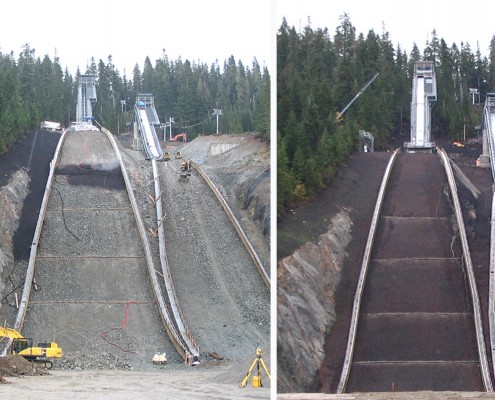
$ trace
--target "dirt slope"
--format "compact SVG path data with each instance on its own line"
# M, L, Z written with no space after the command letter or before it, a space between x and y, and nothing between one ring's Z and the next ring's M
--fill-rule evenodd
M345 350L352 300L356 285L360 262L364 249L364 243L368 233L370 219L380 180L389 154L385 153L363 153L353 155L346 166L342 169L333 184L316 199L294 210L278 222L278 255L279 259L291 254L306 242L310 241L316 243L320 235L326 232L328 221L342 209L349 210L353 224L351 241L346 249L347 257L342 269L342 276L336 292L327 294L335 297L336 320L327 326L327 334L325 338L325 352L329 357L323 364L313 383L301 390L331 392L327 382L338 379L337 372L340 367L339 361ZM480 153L480 146L475 146L460 150L447 145L446 149L456 162L482 193L476 200L464 189L460 188L463 203L467 215L471 206L475 211L477 218L471 220L468 227L471 231L470 244L475 271L482 307L482 313L486 316L488 269L488 260L491 196L491 178L489 170L483 170L475 167L475 161ZM288 385L279 387L279 391L291 391L291 384L293 390L300 391L302 387L297 385L297 376L288 376ZM356 394L357 398L390 398L391 393L384 397L372 394L360 395ZM432 398L430 391L428 395L418 394L419 398ZM320 398L308 394L304 398ZM288 395L280 398L292 398ZM485 333L487 331L485 318Z

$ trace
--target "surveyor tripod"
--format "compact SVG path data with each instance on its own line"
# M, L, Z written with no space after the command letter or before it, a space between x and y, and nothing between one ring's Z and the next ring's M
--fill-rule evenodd
M255 366L257 367L257 374L253 376L252 381L252 387L262 387L261 374L261 366L265 371L269 380L271 380L271 376L261 356L262 352L259 346L256 350L256 357L249 369L240 386L241 388L246 387L249 378Z

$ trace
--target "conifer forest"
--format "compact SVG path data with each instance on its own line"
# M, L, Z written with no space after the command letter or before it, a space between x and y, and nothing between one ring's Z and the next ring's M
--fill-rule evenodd
M77 98L78 76L82 74L94 74L96 78L97 101L93 106L93 114L98 122L116 134L132 131L132 113L137 93L154 94L155 107L162 124L173 117L172 134L186 131L190 140L198 135L216 133L216 118L213 114L214 109L223 110L219 122L219 133L234 133L255 132L269 141L270 121L270 76L267 68L262 66L254 59L252 65L246 66L232 56L221 64L217 62L209 66L200 62L191 62L187 60L169 60L165 54L153 64L149 58L145 58L142 72L137 63L130 77L122 74L112 62L111 56L105 61L96 62L93 57L85 71L77 71L76 76L72 76L56 56L53 60L47 55L40 59L35 50L26 43L17 57L13 52L0 54L0 153L5 152L16 139L33 129L38 129L41 120L59 121L66 127L75 119Z

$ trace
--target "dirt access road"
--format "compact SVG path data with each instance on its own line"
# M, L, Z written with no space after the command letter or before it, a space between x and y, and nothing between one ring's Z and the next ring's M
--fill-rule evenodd
M69 399L73 400L86 399L128 400L141 399L168 399L181 400L200 399L225 400L248 399L270 399L270 387L254 388L250 386L240 389L239 384L242 378L234 382L231 377L235 375L242 375L236 366L229 366L209 369L202 368L196 369L188 367L177 369L169 369L165 367L160 371L111 371L105 370L77 371L55 370L47 376L29 376L21 378L6 378L12 383L0 385L0 397L11 400L46 400Z

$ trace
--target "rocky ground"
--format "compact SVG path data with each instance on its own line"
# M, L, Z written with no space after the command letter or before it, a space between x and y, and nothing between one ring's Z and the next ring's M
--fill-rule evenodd
M168 262L174 282L175 291L189 330L200 346L202 354L213 352L221 354L230 360L241 360L255 349L257 343L267 350L270 327L269 294L243 245L213 193L198 173L194 170L186 183L179 180L180 165L186 158L201 160L202 166L206 166L221 155L207 154L213 144L235 143L235 146L226 146L220 150L237 154L233 158L239 166L248 154L255 158L266 155L265 144L245 149L241 142L252 141L258 144L257 140L249 136L224 135L217 137L201 137L184 146L174 146L171 155L181 150L184 158L161 162L157 165L162 189L162 206L165 214L164 223ZM152 186L145 187L151 180L151 176L136 177L136 166L143 163L144 155L129 148L128 141L122 140L123 152L135 186L135 194L146 217L146 222L156 227L155 212L149 199ZM266 254L267 241L260 227L250 235ZM242 216L242 194L237 192L235 197L228 199L232 209ZM238 176L240 180L251 172L254 166L244 163L242 173L238 167ZM252 226L259 224L249 218L245 218L240 222ZM218 186L222 188L227 185L221 180L217 180ZM220 163L227 170L228 162ZM157 246L155 239L151 246Z
M183 147L184 156L190 158L199 164L213 181L229 204L263 263L268 274L270 273L270 148L266 143L252 135L239 135L202 136ZM222 149L221 145L228 146Z
M72 392L72 399L75 392L81 394L81 398L87 398L90 393L98 393L98 398L132 398L123 396L123 391L127 390L132 394L134 388L150 398L158 397L189 398L194 391L194 397L203 398L269 398L269 382L265 376L263 382L266 388L257 389L249 388L236 390L245 373L254 359L257 338L253 337L252 349L235 353L235 357L230 357L220 362L205 362L198 368L192 370L179 364L172 364L161 367L149 367L133 375L125 375L125 369L135 369L131 364L112 356L111 352L105 352L98 355L79 356L75 358L69 357L55 367L66 369L53 370L47 382L43 382L48 397L39 388L42 377L33 377L32 384L38 388L32 391L33 398L55 398L53 393L57 392L62 397ZM255 169L254 177L263 176L257 181L266 181L266 173L269 163L269 153L266 149L266 144L259 143L255 138L244 137L238 142L254 140L259 146L251 146L250 150L238 145L240 152L236 157L235 149L229 150L231 155L230 162L236 163L236 174L250 190L251 200L246 201L240 194L231 191L230 206L239 217L249 236L254 235L253 245L257 248L269 269L269 230L262 226L270 216L265 214L269 208L269 196L264 196L266 203L259 206L259 199L254 200L257 207L248 208L254 197L251 193L256 192L257 185L242 177L252 174L249 169ZM269 297L265 297L262 307L254 305L254 310L247 313L254 316L253 312L262 308L261 320L256 322L259 326L261 336L257 339L261 345L268 345L264 348L263 358L270 369L269 342ZM190 158L200 158L195 154L206 153L206 157L201 156L205 167L215 154L207 154L212 144L206 141L203 146L191 143ZM134 156L125 157L135 168L131 170L131 177L143 184L147 183L147 172L142 169L142 162L133 160ZM15 389L16 385L5 385L11 398L30 391L28 381L23 381L23 388ZM216 183L227 194L225 187L231 189L235 181L230 174L228 181L222 181L222 171ZM18 258L11 267L11 271L25 268L26 260ZM4 297L4 305L13 305L13 296ZM153 223L153 214L144 210L144 217ZM121 137L122 147L126 147L127 137ZM78 387L72 391L68 387L77 382ZM4 163L5 176L10 172ZM19 277L14 273L18 281L22 281L22 273ZM252 214L256 214L255 221L251 221ZM103 373L91 373L101 369ZM252 211L261 207L263 211ZM212 165L209 172L216 170ZM216 161L212 164L223 165ZM261 164L261 171L256 163ZM187 145L183 152L187 153ZM149 377L149 386L146 382ZM34 149L32 137L31 143Z

